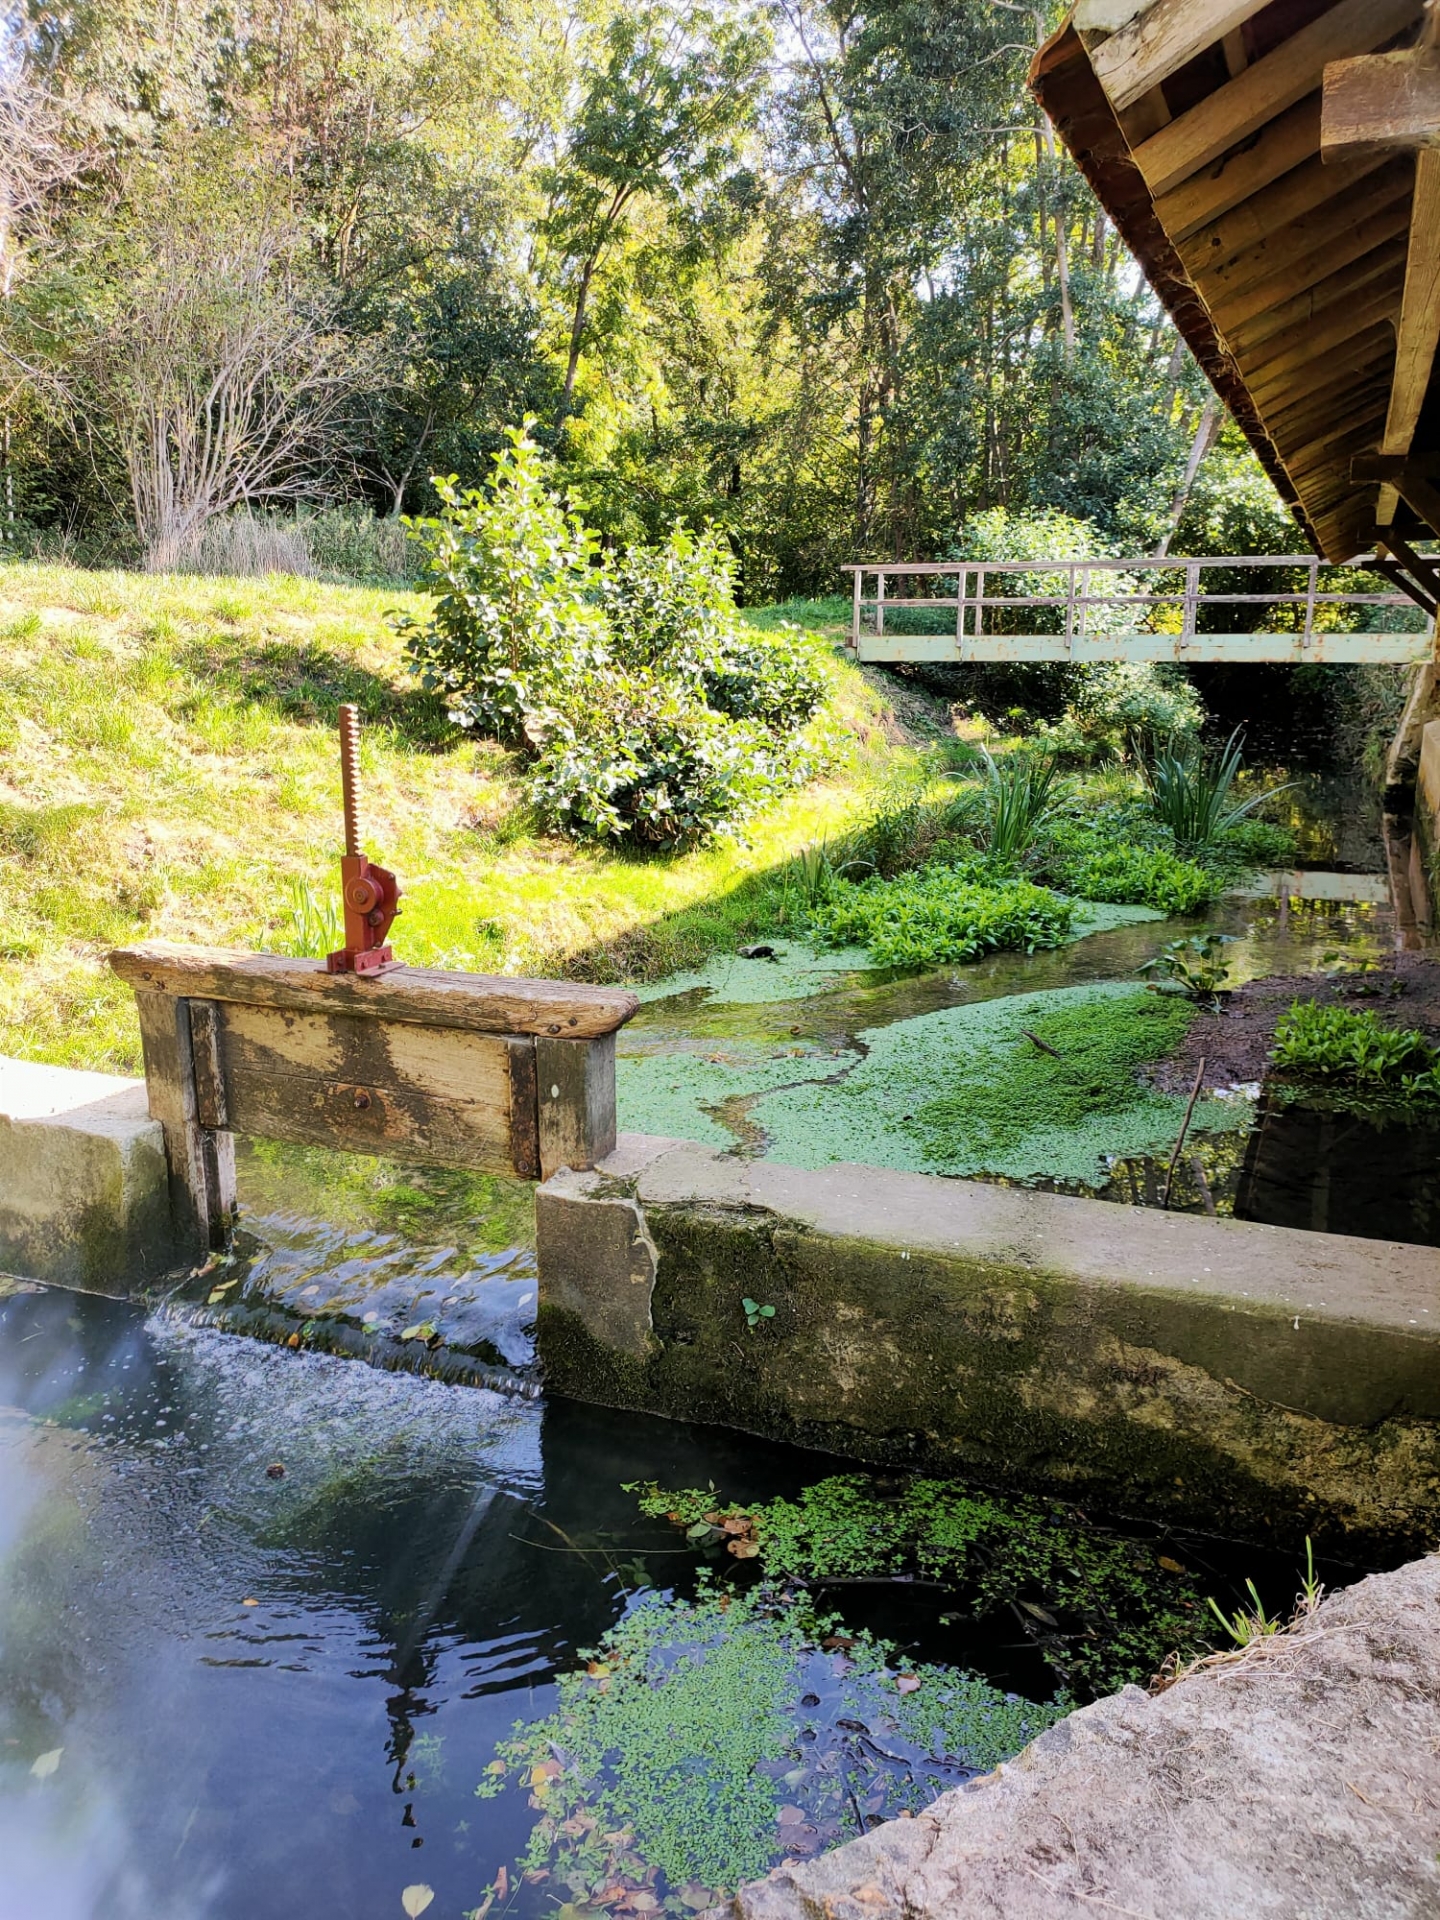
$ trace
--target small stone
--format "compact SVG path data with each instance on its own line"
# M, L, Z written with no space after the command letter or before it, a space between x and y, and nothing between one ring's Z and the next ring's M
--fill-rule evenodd
M274 1461L265 1468L266 1477L274 1480L284 1479L287 1470L282 1462Z

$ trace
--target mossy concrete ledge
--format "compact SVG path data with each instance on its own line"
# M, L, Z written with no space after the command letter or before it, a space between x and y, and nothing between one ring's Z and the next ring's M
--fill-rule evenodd
M148 1114L145 1083L109 1075L77 1071L0 1056L0 1270L27 1278L123 1295L138 1277L153 1276L174 1258L167 1170L162 1129Z
M1181 1215L852 1165L809 1171L725 1156L693 1143L622 1134L614 1154L589 1173L561 1172L537 1190L539 1340L548 1391L577 1399L733 1427L875 1463L961 1473L991 1484L1083 1495L1111 1508L1261 1538L1432 1540L1440 1528L1440 1254L1431 1249Z

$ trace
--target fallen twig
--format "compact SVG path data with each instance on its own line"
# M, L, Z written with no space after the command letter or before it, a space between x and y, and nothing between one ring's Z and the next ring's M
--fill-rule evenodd
M1198 1063L1195 1080L1183 1118L1181 1128L1170 1159L1161 1199L1161 1210L1168 1210L1174 1175L1184 1144L1193 1113L1201 1091L1206 1063L1205 1057L1201 1056Z
M1065 1057L1062 1053L1030 1030L1022 1027L1019 1031L1024 1037L1028 1039L1039 1049L1046 1054L1059 1060Z

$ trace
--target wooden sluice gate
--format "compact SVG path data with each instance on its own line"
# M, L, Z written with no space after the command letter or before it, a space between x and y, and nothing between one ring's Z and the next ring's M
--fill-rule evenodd
M639 1003L622 989L405 966L395 961L387 938L401 898L393 874L369 861L361 849L357 718L352 707L339 715L346 851L340 867L346 944L322 960L155 942L115 951L109 965L136 993L150 1114L163 1128L177 1238L212 1247L224 1244L236 1206L234 1139L236 1134L542 1180L563 1167L588 1170L615 1145L615 1035Z
M876 663L1087 662L1117 661L1353 663L1416 664L1435 658L1436 577L1420 556L1409 574L1392 560L1366 555L1344 569L1351 581L1331 589L1325 578L1338 572L1313 555L1096 559L1039 558L1013 561L880 562L852 565L851 649L857 659ZM1362 591L1352 584L1356 571L1387 579L1397 591ZM945 631L914 632L915 615L945 616ZM1289 574L1295 583L1279 590L1263 578L1264 572ZM1258 592L1241 591L1233 582L1259 570Z

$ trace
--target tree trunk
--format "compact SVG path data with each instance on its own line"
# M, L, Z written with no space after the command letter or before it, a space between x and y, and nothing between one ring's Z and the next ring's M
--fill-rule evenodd
M1168 552L1169 545L1187 505L1200 467L1206 454L1216 438L1219 427L1219 399L1211 392L1201 412L1182 479L1171 501L1168 527L1155 549L1154 558L1163 558Z

